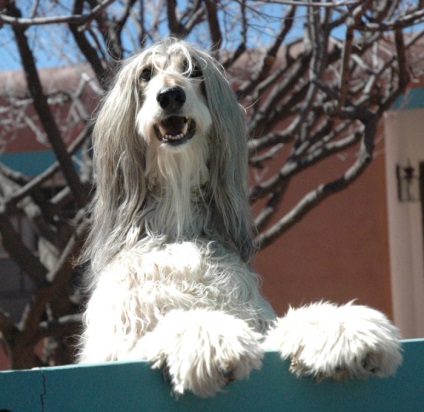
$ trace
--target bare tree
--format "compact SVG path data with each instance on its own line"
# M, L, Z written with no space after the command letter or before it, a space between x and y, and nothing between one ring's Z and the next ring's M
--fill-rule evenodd
M36 177L26 176L4 166L0 166L0 230L3 247L34 284L34 291L19 322L15 322L4 312L0 312L0 328L13 368L31 367L38 364L58 364L71 361L72 352L66 341L79 331L81 300L77 287L80 270L72 265L85 238L84 221L85 207L90 195L91 177L89 156L78 160L84 167L77 169L71 158L82 145L90 145L90 109L82 96L88 86L98 101L120 61L137 49L168 35L185 38L209 49L223 65L246 110L249 133L250 164L252 172L251 202L254 208L258 247L266 247L327 197L347 187L362 174L372 159L378 123L384 113L406 89L409 83L422 76L423 61L424 1L379 0L307 1L200 0L148 2L141 0L83 0L46 2L34 0L32 4L3 0L0 4L0 25L16 49L26 81L26 88L18 94L13 89L2 91L0 113L3 131L0 135L0 144L18 133L21 123L34 129L34 139L44 139L56 156L56 163ZM357 155L341 174L309 191L289 212L282 214L280 207L293 179L300 173L321 161L353 148ZM78 86L73 91L49 90L41 81L35 58L65 49L74 51L58 53L56 60L68 63L81 63ZM57 103L66 102L78 113L74 119L79 128L78 135L69 141L54 108ZM38 247L30 249L12 222L17 215L25 216L38 236ZM53 176L59 176L63 185L55 191L47 191ZM47 342L45 356L35 355L34 347L41 341ZM47 38L48 48L41 46Z

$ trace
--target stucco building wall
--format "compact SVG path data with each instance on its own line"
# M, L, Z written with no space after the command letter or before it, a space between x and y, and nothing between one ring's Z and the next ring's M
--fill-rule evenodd
M372 306L392 316L391 291L388 249L388 234L387 229L385 167L384 157L380 147L373 162L363 175L347 189L327 199L273 244L259 253L255 260L254 266L263 277L263 292L279 313L283 313L289 305L296 306L323 299L342 304L357 298L357 303ZM326 181L338 169L346 166L343 161L336 160L315 166L311 172L300 177L291 188L290 197L296 197L303 187Z

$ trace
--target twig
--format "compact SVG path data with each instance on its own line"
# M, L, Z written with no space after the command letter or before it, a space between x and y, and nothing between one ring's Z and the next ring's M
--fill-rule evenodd
M311 210L329 196L338 192L345 188L361 175L371 161L374 144L373 141L376 131L377 116L370 114L370 118L365 126L363 142L361 146L361 150L357 160L346 172L343 176L333 181L320 185L315 189L310 192L287 214L269 229L258 235L255 240L258 247L263 248L270 244L279 236L290 228Z
M0 15L0 23L6 23L18 28L24 29L30 26L39 25L57 24L64 23L76 25L84 23L94 18L100 11L108 6L116 0L104 0L103 2L94 7L90 13L84 14L76 14L68 16L37 17L25 18L10 15L2 13Z

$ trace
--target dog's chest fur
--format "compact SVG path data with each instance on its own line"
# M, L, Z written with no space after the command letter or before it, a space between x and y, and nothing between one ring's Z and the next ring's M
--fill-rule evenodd
M120 253L108 266L98 281L92 300L95 302L97 296L110 296L110 308L109 321L114 323L115 333L125 336L141 336L154 329L160 319L172 309L214 308L228 312L249 322L256 329L261 328L258 324L258 308L252 307L252 302L257 302L258 296L248 296L256 290L257 276L253 271L246 270L247 266L237 255L232 256L230 251L223 260L223 246L218 244L197 242L184 242L159 245L152 240L142 242L129 250ZM270 317L269 313L262 317Z

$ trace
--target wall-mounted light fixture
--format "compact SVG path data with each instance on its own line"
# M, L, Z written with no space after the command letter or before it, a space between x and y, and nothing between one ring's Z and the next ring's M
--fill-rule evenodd
M407 166L396 165L396 171L398 190L398 197L399 201L404 202L413 202L421 200L421 192L422 192L420 180L420 176L424 176L422 172L423 172L423 163L421 163L418 171L408 162Z

